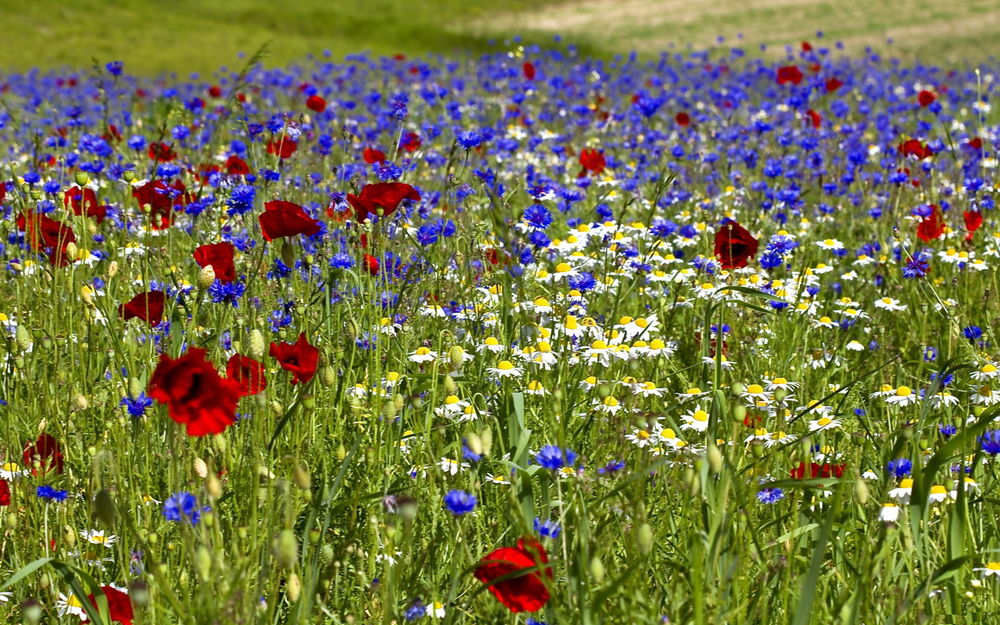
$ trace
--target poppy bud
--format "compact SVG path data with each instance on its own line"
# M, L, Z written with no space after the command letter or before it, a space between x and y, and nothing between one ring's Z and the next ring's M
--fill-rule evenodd
M92 290L89 286L81 287L80 294L81 298L87 306L94 306L94 303L92 295Z
M599 557L595 555L590 562L590 572L595 582L599 584L603 581L605 574L605 569Z
M78 393L73 397L72 405L74 411L86 411L89 407L89 401L85 395Z
M329 564L333 559L335 554L333 548L329 544L324 544L320 549L319 558L320 556L320 561L324 564Z
M644 556L651 551L653 543L653 535L651 527L648 523L643 523L638 528L636 534L636 543L639 550Z
M317 528L312 528L309 533L309 539L310 543L314 545L318 544L322 536L322 532Z
M289 267L293 267L295 258L294 253L294 249L288 239L285 239L282 244L280 251L281 258L285 265Z
M742 395L745 391L744 385L740 382L736 382L731 385L732 396L738 396Z
M689 492L692 497L697 497L700 492L700 480L697 473L690 466L685 472L684 479L685 477L685 483L688 488Z
M215 445L216 449L220 454L225 454L227 447L227 441L226 437L221 434L213 436L213 441Z
M470 433L467 437L466 441L469 448L475 454L481 456L483 455L483 450L482 441L480 437L474 433Z
M609 397L611 394L611 386L606 383L600 383L597 387L598 396L603 399Z
M788 394L786 390L780 388L775 390L774 395L774 399L778 402L783 401Z
M266 344L263 335L258 329L253 329L250 335L249 347L250 353L254 358L259 360L263 358L265 354Z
M114 525L116 517L116 506L109 490L107 489L102 489L97 492L94 501L92 510L94 518L106 526L111 527Z
M301 490L310 490L311 486L311 475L307 469L299 465L294 468L293 477L296 484Z
M275 558L279 565L290 570L294 565L298 556L298 547L296 538L293 530L289 529L283 529L276 538L274 544L274 552Z
M390 401L384 403L382 407L382 414L387 420L391 420L395 418L397 414L395 403L396 402Z
M43 196L43 192L42 189L36 188L32 188L30 191L30 195L33 200L41 200Z
M270 403L271 411L279 415L283 413L283 407L281 403L277 401L273 401Z
M464 362L465 350L460 346L455 345L449 351L449 358L451 366L454 370L458 370Z
M482 444L482 455L490 455L492 446L492 431L487 427L482 430L479 434L480 439Z
M449 395L455 395L458 391L457 385L454 380L450 375L446 375L444 381L444 388L445 392Z
M393 402L395 406L397 413L403 410L406 404L405 399L402 394L398 393L393 396Z
M15 341L20 350L27 352L32 346L33 341L27 329L22 325L18 325L15 334Z
M119 265L118 265L117 261L113 261L109 264L108 271L108 279L113 278L117 273L119 269Z
M87 172L81 171L77 171L74 175L74 179L77 185L81 187L85 185L90 181L89 176Z
M733 406L731 413L733 420L739 423L743 423L746 416L746 409L743 405L737 404Z
M202 458L196 457L193 462L193 467L195 472L199 477L203 479L207 476L208 472L208 468L206 463Z
M869 495L869 489L863 479L858 479L854 485L854 490L855 496L860 504L864 505L868 501Z
M715 444L710 444L707 451L707 457L710 468L713 473L717 474L721 472L724 464L724 458L719 448Z
M216 274L212 265L206 265L199 270L197 281L199 288L204 289L208 289L214 282L216 278Z
M74 242L68 242L65 247L65 259L69 260L77 259L79 250Z
M136 179L135 172L131 170L127 170L122 173L122 177L125 181L130 183Z
M148 585L144 582L140 580L134 580L129 584L128 589L129 600L130 600L134 607L143 607L149 604L150 599L149 594Z
M222 485L220 480L214 473L210 473L206 478L206 490L211 497L217 499L222 496Z
M336 382L336 373L333 367L327 366L321 370L320 375L320 380L323 385L327 387L331 387L335 386Z
M62 545L68 548L71 548L75 546L77 538L76 539L77 534L73 527L68 525L64 525L63 529L62 540Z
M299 599L301 591L301 582L297 574L294 572L289 575L286 584L287 595L290 601L294 602Z
M198 546L195 556L195 566L198 571L199 575L203 582L207 582L211 580L212 566L212 562L211 555L207 548L203 545Z
M302 396L302 403L303 407L307 410L313 410L316 404L315 397L311 394L306 394Z
M346 449L341 443L337 448L335 454L338 462L343 462L346 457Z

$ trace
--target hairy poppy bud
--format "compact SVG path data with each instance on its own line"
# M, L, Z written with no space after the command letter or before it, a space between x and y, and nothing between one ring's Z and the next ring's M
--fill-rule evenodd
M591 575L596 583L601 584L605 575L605 569L599 557L595 555L591 560L590 565L590 569Z
M207 582L211 580L212 566L212 560L211 555L207 548L203 545L198 546L195 556L195 566L203 582Z
M78 393L73 397L73 410L78 411L86 411L89 407L89 401L85 395Z
M215 473L210 473L206 478L206 490L211 497L218 499L222 494L222 485L221 481Z
M291 569L294 565L297 559L298 553L298 547L296 538L293 530L289 529L284 529L277 536L274 543L274 552L275 558L279 565L285 568Z
M320 373L320 380L323 385L327 387L333 387L336 383L336 372L334 368L330 366L325 366Z
M255 358L259 360L263 358L265 354L266 344L263 335L258 329L251 330L249 344L250 354Z
M716 475L722 471L724 460L723 456L719 448L715 444L710 444L707 451L707 457L710 468Z
M216 278L216 274L212 265L206 265L199 270L197 281L199 288L204 289L208 289L214 282Z
M106 526L111 527L114 525L117 513L115 504L110 492L108 489L100 489L96 495L93 504L93 516Z
M449 395L455 395L458 391L457 385L451 375L446 375L444 379L444 388L445 392Z
M288 578L286 584L287 595L290 601L294 602L299 599L301 592L301 582L297 574L293 571Z
M74 180L78 186L82 187L88 183L90 179L87 172L82 171L78 171L74 173Z
M636 535L636 543L639 550L644 556L651 551L653 544L653 535L651 527L648 523L643 523L637 528Z
M300 465L297 465L294 470L293 477L296 484L301 490L310 490L311 486L311 476L308 470Z
M30 334L26 328L22 325L18 325L15 334L15 341L20 350L27 352L32 346L33 341Z
M858 479L854 485L854 490L855 496L860 504L864 505L868 501L869 495L869 488L863 479Z

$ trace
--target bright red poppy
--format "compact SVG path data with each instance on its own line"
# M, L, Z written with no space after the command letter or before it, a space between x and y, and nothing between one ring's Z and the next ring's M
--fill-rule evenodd
M324 98L317 95L312 95L307 99L306 104L307 108L315 112L320 113L324 112L326 108L327 104Z
M690 117L688 113L684 112L678 112L675 117L675 122L680 126L685 127L690 124Z
M185 425L188 436L198 436L221 433L236 420L235 411L241 392L241 384L237 381L221 377L211 362L205 359L206 350L192 346L184 355L174 360L165 354L161 354L159 362L149 382L148 395L161 403L166 403L170 419Z
M933 155L933 151L928 146L917 139L910 139L903 142L898 146L898 150L904 157L909 156L915 157L919 160L923 160Z
M264 365L251 357L235 354L228 360L226 368L227 377L239 383L242 396L255 395L267 387Z
M945 225L940 209L936 204L930 204L932 212L930 216L925 218L918 224L916 234L923 242L929 242L938 238L944 233Z
M829 78L825 83L824 87L826 92L829 93L836 91L844 84L842 81L836 78Z
M106 207L99 205L94 191L90 188L73 186L64 193L64 207L71 208L76 215L84 215L88 217L93 217L97 223L101 223L106 216L107 211Z
M371 164L384 162L386 159L385 153L380 150L369 147L364 149L363 154L363 158L366 163Z
M366 184L358 195L348 194L347 199L354 209L356 221L363 222L371 215L376 215L381 208L381 215L387 217L397 210L401 202L405 200L419 201L421 197L418 191L409 184L395 182Z
M814 110L809 109L806 114L812 126L817 129L821 127L822 121L822 116Z
M265 211L258 217L263 236L268 242L278 238L303 234L311 236L319 232L322 224L308 215L299 205L285 201L276 200L265 203Z
M777 84L782 85L790 83L796 85L800 84L803 78L803 73L797 66L791 65L782 67L777 70L776 79Z
M126 321L133 318L138 318L155 328L162 322L165 300L165 295L163 291L155 290L135 295L130 301L119 306L119 315Z
M758 247L758 242L748 231L735 221L727 221L715 235L714 254L724 269L730 269L746 267L749 259L756 254Z
M38 436L34 443L29 442L23 452L23 462L26 467L31 467L32 475L44 474L50 472L61 474L64 469L64 460L59 442L48 433L44 432ZM38 467L34 466L37 461Z
M963 214L964 223L967 231L966 240L971 241L975 232L980 228L983 222L983 217L981 212L977 211L965 211Z
M293 373L292 384L307 383L313 378L318 364L319 350L309 343L304 332L299 335L295 344L271 342L269 354L278 361L281 368Z
M159 162L169 162L175 160L177 155L173 150L171 145L161 142L155 142L150 144L147 151L149 158L153 159Z
M134 611L129 596L125 593L111 586L102 586L101 589L107 600L110 618L112 622L120 623L123 625L132 625L134 617ZM92 593L88 598L93 606L97 609L97 601ZM82 622L89 622L86 618Z
M70 242L75 243L76 239L75 234L71 227L59 221L52 219L41 213L20 213L15 220L18 229L27 233L27 239L31 248L37 252L45 253L53 265L61 267L70 264L67 249Z
M982 150L983 144L981 137L974 137L967 142L966 145L969 149L979 154ZM0 203L2 203L2 190L0 190Z
M923 90L918 93L917 99L920 106L925 108L931 104L935 101L937 96L932 92L927 90Z
M234 259L235 246L229 242L222 242L218 243L202 245L195 249L192 255L196 262L201 267L212 266L216 278L223 282L233 282L236 278Z
M410 132L403 136L399 145L406 151L411 152L415 151L421 147L422 141L419 135L413 132Z
M527 80L532 81L535 79L536 73L536 69L533 63L529 61L525 61L522 66L522 70L524 75Z
M378 275L380 265L378 260L376 257L369 254L364 254L363 263L367 271L370 275L374 276Z
M481 582L488 585L488 590L505 606L512 612L535 612L543 608L551 597L543 577L553 578L552 569L546 566L548 558L543 546L532 538L521 538L514 548L499 548L488 554L480 561L474 572L475 577ZM520 576L515 574L524 571Z
M0 507L5 507L11 505L11 493L10 489L9 484L6 480L0 480Z
M296 152L298 145L296 141L286 136L278 139L269 141L267 144L267 154L276 154L282 159L286 159L290 157Z
M220 87L216 85L212 85L214 86L209 87L208 92L211 98L218 98L222 96L222 91Z
M604 155L596 149L584 149L580 151L579 159L582 169L577 177L583 177L589 172L593 174L599 174L603 172L606 166L606 161Z
M810 463L808 466L804 463L799 463L799 465L790 471L790 476L794 479L805 479L807 476L807 467L808 469L808 477L812 479L833 477L836 478L841 478L846 468L846 464L836 464L825 463L821 465L816 463Z
M251 173L251 171L248 165L243 159L236 155L230 155L227 159L224 165L226 173L229 175L247 175Z
M169 227L173 220L173 207L184 204L186 199L186 187L179 179L169 186L162 180L153 179L140 186L132 188L132 194L141 210L149 210L151 224L154 229L163 229Z

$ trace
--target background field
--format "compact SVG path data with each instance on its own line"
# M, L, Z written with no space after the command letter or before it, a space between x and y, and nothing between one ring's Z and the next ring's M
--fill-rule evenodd
M873 2L864 0L565 0L376 0L271 2L263 0L176 0L171 2L78 0L72 2L0 0L4 23L0 67L6 71L55 66L88 66L92 60L123 59L131 72L209 72L224 64L237 65L237 53L253 51L265 41L270 41L269 63L280 64L328 49L334 57L366 50L381 54L487 50L491 43L519 34L527 41L549 41L557 32L586 52L607 55L635 50L647 55L673 47L709 48L718 44L718 37L725 37L724 45L741 45L749 50L766 43L774 55L823 29L829 44L841 39L849 50L860 51L869 46L901 56L935 63L978 62L1000 54L1000 4L990 0Z

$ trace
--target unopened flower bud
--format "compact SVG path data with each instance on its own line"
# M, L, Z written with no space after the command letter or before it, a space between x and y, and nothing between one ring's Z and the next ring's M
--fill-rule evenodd
M277 536L274 543L274 552L275 558L279 565L290 570L294 565L298 555L298 547L296 538L293 530L289 529L284 529Z
M250 354L258 360L263 358L265 354L265 349L266 347L264 338L259 329L253 329L250 334L249 344Z
M74 173L74 179L77 185L81 187L87 184L90 179L88 173L83 171L78 171Z
M301 592L301 582L297 574L294 572L289 575L286 584L286 588L288 599L293 602L297 601L299 599Z
M644 556L651 551L653 543L653 535L651 527L648 523L643 523L637 528L636 537L636 543L639 550Z
M200 269L197 279L198 286L202 289L208 289L214 282L216 278L216 274L213 265L206 265Z
M595 555L590 562L590 569L591 575L596 583L601 584L605 575L605 569L599 557Z

